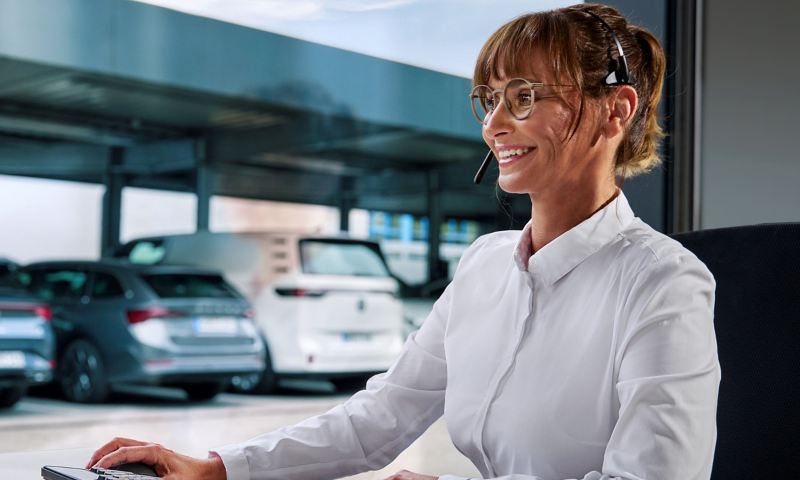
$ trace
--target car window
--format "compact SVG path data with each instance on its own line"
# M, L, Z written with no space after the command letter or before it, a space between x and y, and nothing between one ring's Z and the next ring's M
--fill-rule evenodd
M30 289L34 294L46 300L70 300L80 298L83 294L88 277L87 272L74 269L59 269L55 270L35 270L31 272Z
M6 263L0 263L0 292L24 292L26 288L22 281L18 267L14 264Z
M95 275L91 291L91 296L95 299L107 299L116 298L124 296L125 291L118 279L111 274L98 272Z
M364 276L387 277L389 273L377 247L373 247L366 243L358 242L327 241L315 240L302 240L300 244L302 268L303 273L327 275Z
M126 248L127 252L123 252L123 256L127 257L127 260L133 263L142 264L155 264L159 263L163 260L166 251L162 240L142 240L136 242L128 248Z
M238 296L234 288L227 283L221 275L194 274L147 274L142 276L143 280L162 298L237 298Z

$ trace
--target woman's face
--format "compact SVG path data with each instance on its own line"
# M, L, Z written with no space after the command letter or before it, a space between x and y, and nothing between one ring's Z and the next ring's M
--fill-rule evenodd
M566 91L564 100L554 95L553 87L546 86L535 90L535 102L533 110L527 119L517 121L501 102L488 119L483 128L483 138L493 152L499 164L499 186L505 191L511 193L524 193L536 196L550 192L565 193L572 191L581 191L588 181L592 181L585 168L591 161L590 157L594 126L591 102L586 102L583 120L574 136L568 140L570 129L577 111L577 92ZM533 52L529 70L522 75L511 76L549 84L557 83L540 53ZM503 89L510 78L492 78L488 85L493 89ZM572 108L567 101L575 104Z

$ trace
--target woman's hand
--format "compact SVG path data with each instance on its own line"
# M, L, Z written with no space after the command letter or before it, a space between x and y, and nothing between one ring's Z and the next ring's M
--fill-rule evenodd
M402 470L386 478L385 480L438 480L439 477L433 476L424 475L412 472L406 470Z
M223 462L218 456L207 459L198 459L179 454L158 444L145 442L124 438L115 438L94 452L86 467L89 468L93 467L110 468L123 463L141 462L152 466L156 473L165 480L226 480L226 474Z

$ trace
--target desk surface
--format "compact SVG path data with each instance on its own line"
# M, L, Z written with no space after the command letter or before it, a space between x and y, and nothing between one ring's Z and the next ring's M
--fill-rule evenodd
M40 472L43 465L54 465L83 467L93 452L93 448L82 448L80 449L57 450L30 452L8 453L0 454L0 479L7 480L42 480Z

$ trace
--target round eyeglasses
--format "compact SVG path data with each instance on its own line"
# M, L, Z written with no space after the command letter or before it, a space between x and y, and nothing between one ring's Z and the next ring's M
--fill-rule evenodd
M539 82L532 82L522 78L510 79L502 90L494 90L486 85L478 85L473 88L470 94L471 108L475 118L484 126L502 100L507 110L518 120L524 120L529 117L533 110L536 97L535 90L546 86L566 86L568 85L546 84Z

